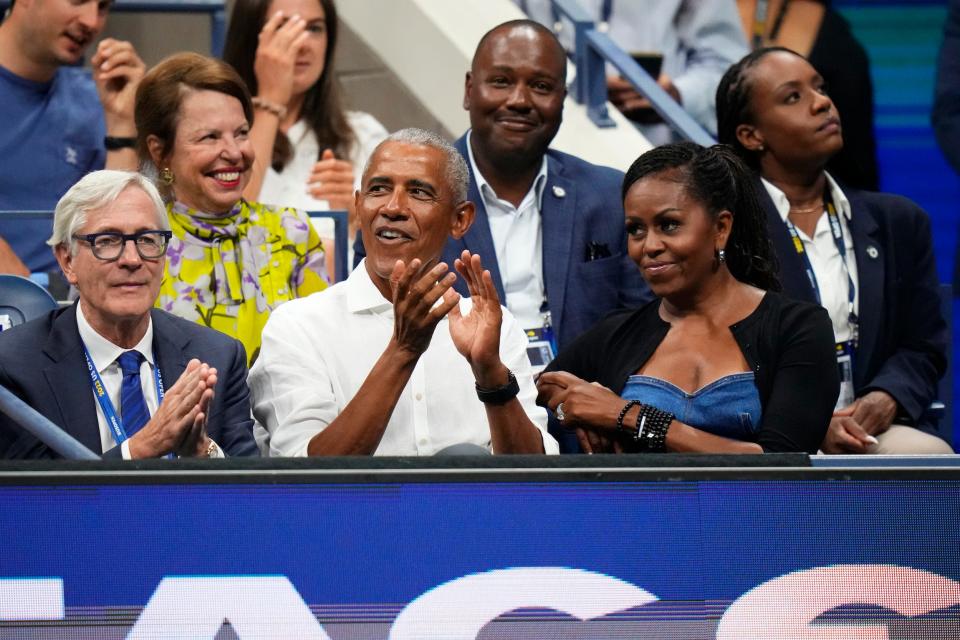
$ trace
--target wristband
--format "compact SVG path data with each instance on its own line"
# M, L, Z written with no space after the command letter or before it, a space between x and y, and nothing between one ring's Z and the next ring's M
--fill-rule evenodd
M622 434L624 429L623 422L629 410L634 406L642 404L636 400L629 400L624 406L621 411L617 419L616 427L616 431L618 434Z
M276 116L278 119L283 120L287 113L287 108L285 107L258 97L252 97L252 103L254 108L266 111Z
M665 438L670 425L675 418L674 414L659 409L648 404L640 404L640 410L636 423L636 431L633 435L633 440L639 447L641 451L654 452L665 452Z
M104 143L105 148L109 151L119 150L128 148L132 149L136 147L136 139L133 137L125 137L105 136Z
M505 385L491 389L484 389L475 383L477 395L482 403L494 405L503 405L517 396L519 392L519 385L515 376L512 371L508 371L508 381Z

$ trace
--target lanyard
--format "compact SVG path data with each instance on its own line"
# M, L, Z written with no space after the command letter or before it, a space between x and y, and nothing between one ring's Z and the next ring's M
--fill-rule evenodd
M825 203L832 236L836 247L840 256L844 271L847 276L848 286L848 321L851 331L851 344L856 349L859 335L858 317L855 310L856 289L846 261L847 253L840 220L831 195L828 190L825 196ZM816 297L817 303L822 305L821 297L817 279L796 227L787 217L785 221L797 253L803 260L806 272Z
M93 363L86 345L84 345L84 351L91 383L94 393L118 446L129 438L109 398L102 380ZM158 367L154 367L154 378L157 394L158 404L163 402L164 394L162 376Z

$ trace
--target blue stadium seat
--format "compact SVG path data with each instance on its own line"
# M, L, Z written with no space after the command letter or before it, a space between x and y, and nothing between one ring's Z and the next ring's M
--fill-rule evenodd
M54 299L43 287L24 277L13 275L0 274L0 326L9 328L23 323L58 308L58 304Z

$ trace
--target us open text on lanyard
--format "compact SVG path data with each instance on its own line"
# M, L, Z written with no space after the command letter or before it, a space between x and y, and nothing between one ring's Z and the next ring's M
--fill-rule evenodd
M836 343L836 354L841 383L841 388L836 407L841 408L849 405L854 401L853 376L852 362L859 338L859 320L855 309L856 289L847 262L847 252L840 219L828 188L824 200L832 237L841 259L844 271L847 276L848 292L847 318L850 330L850 340ZM810 261L796 227L787 217L786 225L793 241L794 248L803 261L806 273L814 292L818 304L823 305L818 282Z
M104 384L92 361L87 348L84 344L84 351L92 388L117 445L121 445L129 437L107 394ZM158 367L152 367L154 372L154 380L156 388L158 404L162 403L164 396L164 390L161 373Z

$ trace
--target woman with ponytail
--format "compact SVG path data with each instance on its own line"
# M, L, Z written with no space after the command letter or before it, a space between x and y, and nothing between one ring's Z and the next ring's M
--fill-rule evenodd
M719 136L752 168L769 234L780 265L779 274L786 296L823 305L830 315L834 333L837 369L841 377L841 391L821 449L827 453L952 454L951 446L936 434L935 420L926 412L937 393L937 384L946 367L947 327L941 314L930 222L924 210L902 196L854 190L834 179L825 167L845 147L842 122L821 75L805 58L787 48L773 47L754 51L729 69L721 80L716 97Z
M576 430L581 448L586 452L657 451L728 453L815 452L825 434L839 386L830 319L817 305L789 300L780 294L776 266L750 172L728 147L679 143L656 148L639 157L625 175L622 192L629 253L658 299L635 311L620 312L600 322L560 353L538 380L539 403L550 408L564 427Z

